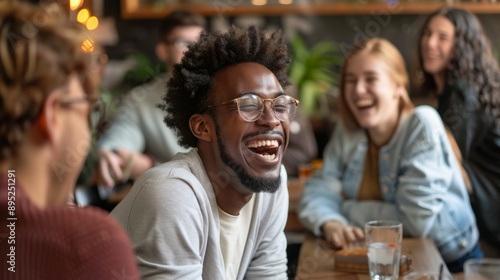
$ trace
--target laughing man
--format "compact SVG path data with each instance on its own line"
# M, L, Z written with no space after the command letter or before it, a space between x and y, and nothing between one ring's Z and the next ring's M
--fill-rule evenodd
M283 87L289 84L286 74L289 59L281 32L269 34L251 27L247 29L232 28L228 33L203 33L198 42L190 46L181 63L175 66L173 76L168 83L168 94L159 106L166 112L165 123L177 132L181 146L194 148L191 152L177 155L172 161L155 167L140 177L128 195L111 214L123 224L132 240L143 279L287 279L286 241L284 231L288 209L287 176L281 162L289 141L289 124L296 112L298 101L284 93Z

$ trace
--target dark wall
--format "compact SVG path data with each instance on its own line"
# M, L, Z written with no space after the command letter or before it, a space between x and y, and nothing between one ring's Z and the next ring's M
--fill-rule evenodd
M105 17L111 17L115 18L119 38L119 42L116 46L106 47L110 59L122 59L129 53L133 51L140 51L148 54L151 58L155 58L154 48L157 38L157 28L158 20L154 19L132 20L122 20L120 13L120 1L103 1Z
M402 53L406 61L408 70L412 67L415 57L418 31L426 19L426 15L402 15L401 10L385 8L366 15L335 15L329 16L323 15L319 16L313 15L290 15L279 17L260 17L260 21L264 26L284 29L286 34L301 33L309 45L322 41L336 41L343 50L347 50L354 43L365 38L379 36L387 39L394 43ZM115 17L120 39L118 45L107 48L111 59L121 59L132 50L138 50L147 54L155 60L154 47L157 37L157 19L131 20L122 20L120 16L120 1L105 1L104 7L105 15ZM500 15L483 15L477 15L495 49L500 52L500 32L498 28L500 24ZM227 24L238 24L242 18L230 17L224 19ZM209 28L214 25L215 18L208 17Z
M426 15L402 15L393 10L382 10L366 15L333 16L301 15L290 15L279 17L262 17L256 22L261 22L264 26L274 28L278 27L284 29L289 38L295 33L300 33L309 45L324 41L334 41L341 45L341 49L346 50L355 43L368 37L383 37L393 42L403 55L410 73L415 58L418 32L426 19ZM120 1L105 1L105 15L115 17L120 40L116 46L108 47L107 50L111 59L123 59L128 52L139 51L146 53L150 58L155 60L154 48L157 38L157 25L159 20L155 19L133 20L122 20L120 16ZM487 35L492 42L495 49L500 52L500 32L498 28L500 24L500 15L478 15ZM328 122L315 129L320 152L328 140L332 126ZM236 24L242 21L242 17L230 17L225 19L227 25ZM209 29L218 24L220 18L208 17ZM255 16L248 21L256 21ZM317 155L321 156L321 152Z

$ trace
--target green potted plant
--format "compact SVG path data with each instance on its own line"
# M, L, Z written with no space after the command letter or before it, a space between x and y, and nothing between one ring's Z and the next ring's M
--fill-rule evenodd
M291 44L292 62L289 71L289 76L292 82L298 88L302 110L309 116L317 117L326 113L323 106L327 106L325 95L333 90L338 84L339 72L338 70L343 60L340 49L336 43L332 42L321 42L316 44L309 49L299 35L293 37Z

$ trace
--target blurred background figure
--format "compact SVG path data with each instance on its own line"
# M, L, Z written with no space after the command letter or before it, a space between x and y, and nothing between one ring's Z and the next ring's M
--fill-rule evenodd
M299 168L306 165L310 164L314 159L318 158L318 146L310 120L303 112L299 106L294 119L290 121L290 141L286 152L283 158L283 163L287 171L288 177L299 177ZM285 91L292 96L297 97L296 89L292 86Z
M90 55L82 50L85 34L79 25L68 22L68 16L56 5L50 5L45 9L14 1L3 1L0 5L0 191L1 216L0 236L11 238L1 240L0 253L0 279L139 279L130 242L120 226L100 210L71 208L66 207L67 199L72 190L90 146L91 131L99 119L101 108L90 67Z
M99 142L97 177L97 182L102 185L112 187L118 182L127 181L128 177L135 179L143 172L157 163L168 161L178 152L187 151L178 145L175 133L163 123L163 112L155 107L161 100L166 91L166 82L170 76L175 64L179 63L189 44L197 40L206 23L204 17L185 11L174 11L162 20L159 27L159 40L156 46L156 56L167 65L167 74L162 74L154 78L152 82L134 88L126 97L121 108L116 112L116 117Z
M451 272L463 271L463 263L466 259L483 256L478 244L478 232L463 179L439 116L433 108L425 106L415 108L409 99L407 90L409 81L403 59L396 47L384 39L374 38L355 46L346 57L341 73L339 106L340 120L324 153L322 169L312 175L306 183L298 209L299 217L305 226L319 236L324 236L329 243L339 248L364 239L363 227L366 222L373 220L393 220L402 221L405 236L432 238Z
M437 96L438 104L437 110L446 126L451 132L458 147L455 151L460 159L471 186L471 201L477 220L484 249L487 256L500 257L500 223L496 222L500 219L500 143L500 74L497 62L492 53L491 47L476 16L465 10L455 7L444 7L429 16L420 33L418 59L419 80L422 93Z

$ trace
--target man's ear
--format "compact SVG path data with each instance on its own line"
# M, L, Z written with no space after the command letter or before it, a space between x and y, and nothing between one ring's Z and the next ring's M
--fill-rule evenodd
M167 51L167 47L166 43L162 42L158 42L155 47L155 49L156 55L159 60L163 62L166 62L168 57Z
M212 132L213 130L213 121L211 117L207 115L196 114L190 117L189 123L191 131L195 137L201 140L208 142L212 142L213 138Z

